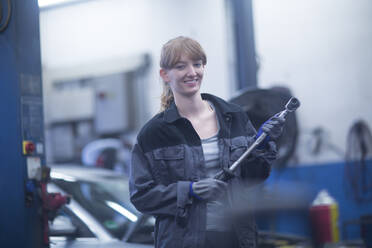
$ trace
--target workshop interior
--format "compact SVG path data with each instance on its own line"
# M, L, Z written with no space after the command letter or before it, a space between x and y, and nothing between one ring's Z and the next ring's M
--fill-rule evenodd
M317 0L309 1L287 0L46 0L0 0L0 110L3 127L0 132L1 176L0 246L12 248L83 247L154 247L153 235L155 218L139 213L129 201L128 182L131 154L138 132L145 123L160 111L161 80L159 74L160 48L168 39L182 35L194 38L202 44L208 57L201 91L211 93L242 107L257 130L269 117L288 109L283 134L277 141L278 154L267 180L250 188L248 200L240 206L255 212L258 229L258 247L372 247L372 27L372 0ZM297 109L291 110L287 102L294 98L301 103Z

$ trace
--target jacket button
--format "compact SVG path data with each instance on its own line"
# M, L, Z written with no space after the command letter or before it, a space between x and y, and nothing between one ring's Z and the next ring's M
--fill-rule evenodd
M228 115L226 118L226 121L230 121L230 117Z

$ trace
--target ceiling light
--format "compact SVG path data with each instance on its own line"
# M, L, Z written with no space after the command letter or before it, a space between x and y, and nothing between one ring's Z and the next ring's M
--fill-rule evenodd
M71 3L80 1L82 0L38 0L39 9L40 8L45 8L54 6L58 5L62 5Z

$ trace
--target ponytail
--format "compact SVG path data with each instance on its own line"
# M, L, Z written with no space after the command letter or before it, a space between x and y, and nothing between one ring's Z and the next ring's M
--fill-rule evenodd
M161 97L161 107L160 111L163 111L168 108L173 101L174 101L174 97L170 87L167 83L163 83L163 91Z

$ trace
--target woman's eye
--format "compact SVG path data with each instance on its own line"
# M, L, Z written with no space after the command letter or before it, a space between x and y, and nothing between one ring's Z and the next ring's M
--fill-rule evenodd
M198 68L201 67L202 64L200 63L195 63L194 66Z
M184 67L184 65L176 65L175 68L179 70L182 70Z

